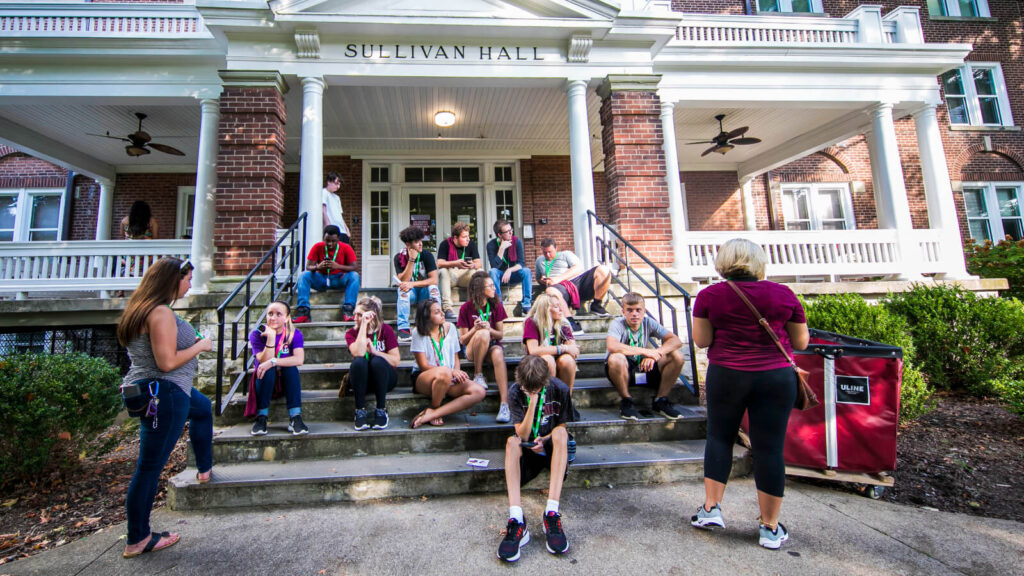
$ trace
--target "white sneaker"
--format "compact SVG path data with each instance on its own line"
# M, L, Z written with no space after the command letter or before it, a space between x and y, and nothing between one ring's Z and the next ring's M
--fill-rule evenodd
M502 403L499 409L499 411L496 417L496 422L501 423L507 423L511 421L510 411L509 407L507 403Z
M480 385L485 389L487 389L488 385L483 374L478 372L474 378L474 382Z

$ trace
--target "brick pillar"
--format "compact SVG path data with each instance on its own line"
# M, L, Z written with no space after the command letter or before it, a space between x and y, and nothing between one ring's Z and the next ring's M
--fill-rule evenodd
M220 99L220 117L218 135L216 219L214 229L214 242L217 248L214 264L217 275L246 275L273 244L283 210L284 161L286 113L282 95L288 88L278 73L223 71L224 89Z
M600 114L603 127L602 135L610 221L628 241L659 267L669 267L673 264L672 237L668 190L665 178L665 163L660 100L655 90L660 76L609 75L597 91L602 101Z

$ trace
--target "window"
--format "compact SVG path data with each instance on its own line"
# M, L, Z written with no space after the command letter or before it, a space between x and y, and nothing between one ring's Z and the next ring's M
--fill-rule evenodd
M8 189L0 191L0 241L55 241L60 239L64 216L63 203L64 189Z
M797 13L822 13L823 9L821 0L757 0L757 9L759 13L778 13L782 12Z
M479 167L437 166L429 166L427 167L409 167L405 168L405 181L411 183L419 183L423 182L430 183L439 182L454 183L463 182L467 183L480 181Z
M370 215L369 229L370 255L375 256L386 256L390 254L390 218L389 214L390 194L387 189L370 190L370 205L369 209Z
M950 17L963 17L967 18L986 17L991 17L987 0L929 0L928 5L930 13Z
M941 76L941 82L950 118L950 123L956 125L995 126L1008 126L1013 124L1007 93L1000 65L996 63L970 63L961 68L947 72Z
M984 184L964 184L963 194L968 223L969 232L972 239L979 243L989 240L997 242L1008 236L1014 240L1021 240L1024 236L1024 220L1021 207L1022 199L1022 184L986 183Z
M516 214L514 192L511 188L499 188L495 190L496 196L496 206L497 218L509 221L515 230L516 226L515 219Z
M192 239L195 202L195 187L178 186L178 197L176 215L176 226L175 237L183 239Z
M782 190L783 212L786 230L850 230L855 229L851 196L847 184L784 184Z

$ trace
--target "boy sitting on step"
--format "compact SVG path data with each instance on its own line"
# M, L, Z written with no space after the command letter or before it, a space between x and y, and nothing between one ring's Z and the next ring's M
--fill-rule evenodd
M652 403L652 410L670 420L678 420L681 416L668 398L669 393L679 378L685 360L681 351L682 341L678 336L668 330L646 313L644 297L635 293L627 293L622 298L622 315L611 321L606 339L608 353L605 369L606 375L620 395L620 417L629 420L639 420L639 415L628 389L629 385L640 385L657 386L657 392ZM655 340L660 340L660 347Z

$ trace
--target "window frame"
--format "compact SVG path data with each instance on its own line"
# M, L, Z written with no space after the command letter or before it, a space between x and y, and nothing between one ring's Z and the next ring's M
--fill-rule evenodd
M781 211L784 229L788 231L803 231L799 229L789 229L789 221L785 214L785 195L796 190L808 189L808 220L810 227L808 231L827 231L832 232L838 230L827 230L822 227L822 220L819 216L816 206L823 191L838 190L841 196L840 203L843 211L842 218L845 228L840 231L851 230L856 230L856 222L852 199L851 187L849 183L840 182L802 183L791 182L780 184L779 195L782 206ZM798 222L806 221L802 219Z
M794 12L792 6L794 0L774 0L779 7L779 11L762 10L760 6L760 0L753 0L753 4L755 8L755 12L759 15L784 14L824 14L823 4L822 0L809 0L811 11L807 12Z
M956 71L959 75L965 93L947 96L942 78L945 74L939 76L939 83L943 91L943 102L949 110L948 97L966 99L968 118L968 123L954 122L952 115L948 117L951 126L1000 127L1014 126L1014 123L1004 76L1001 68L1001 64L997 62L966 62L965 65L945 73ZM974 78L975 69L984 69L991 70L1000 121L999 123L983 123L983 115L981 111L980 98L989 98L993 95L985 95L979 96Z
M986 223L992 242L997 243L1005 238L1006 233L1003 224L1004 218L999 208L998 195L998 189L1014 188L1016 192L1018 211L1018 216L1006 218L1015 218L1020 221L1020 227L1024 238L1024 182L1010 182L991 181L987 182L964 182L961 188L961 196L967 222L967 231L971 239L977 244L983 243L986 239L975 238L971 233L970 222L975 221L982 221ZM981 189L984 202L985 216L971 216L966 201L966 191Z
M991 17L991 12L987 0L972 0L977 12L977 16L964 16L960 10L960 5L958 0L930 0L928 3L930 9L934 5L939 7L939 16L951 18L987 18Z
M196 190L196 186L179 186L177 192L176 223L175 238L183 239L192 237L193 222L187 221L189 202L189 196L191 199L194 213Z
M64 228L66 195L64 188L9 188L0 190L0 196L17 196L17 206L15 210L15 223L11 242L46 242L61 241L62 232ZM33 199L37 196L57 196L61 200L58 209L58 220L55 228L47 228L35 229L31 227L32 219ZM33 231L56 230L55 240L30 240L29 236ZM0 242L8 242L5 240L0 240Z

